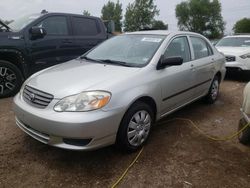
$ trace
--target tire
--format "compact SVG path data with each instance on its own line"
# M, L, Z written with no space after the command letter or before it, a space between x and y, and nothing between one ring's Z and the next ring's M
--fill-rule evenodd
M217 76L215 76L213 80L209 89L209 91L207 95L206 95L204 99L205 99L205 102L209 104L213 104L217 99L219 94L220 82L219 77Z
M2 98L9 97L14 95L19 91L23 81L22 73L20 71L15 65L10 62L2 60L0 60L0 98Z
M118 149L129 153L137 151L139 149L145 144L149 137L152 125L154 121L154 114L150 106L142 102L135 102L129 109L125 114L122 120L117 134L116 145Z
M243 132L238 135L239 142L245 145L249 145L250 143L250 127L249 127L247 128L243 131ZM238 131L239 131L247 125L247 121L243 118L242 119L241 118L239 122Z

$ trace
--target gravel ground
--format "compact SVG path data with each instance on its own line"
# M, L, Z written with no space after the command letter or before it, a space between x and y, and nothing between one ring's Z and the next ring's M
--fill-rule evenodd
M250 187L250 148L239 144L237 139L223 142L216 142L208 139L201 134L191 126L184 122L176 121L165 123L166 120L178 117L187 118L192 120L203 130L207 133L214 136L223 137L231 134L237 130L240 113L239 111L242 99L242 92L247 80L233 79L227 79L221 86L221 91L219 99L214 105L206 105L202 101L198 101L173 114L157 124L153 129L151 136L140 157L136 163L130 170L119 186L122 187L178 187L209 187L213 188L220 187L237 187L241 188ZM110 187L119 177L137 154L123 154L118 152L112 146L100 150L89 152L85 152L67 151L51 147L38 142L26 135L15 125L14 116L12 109L12 99L0 99L0 187Z

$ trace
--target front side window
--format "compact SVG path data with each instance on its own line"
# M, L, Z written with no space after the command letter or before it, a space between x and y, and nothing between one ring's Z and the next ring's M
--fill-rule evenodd
M98 34L99 32L98 26L96 22L96 20L88 18L77 17L73 17L73 25L74 35L81 36L94 36Z
M173 39L166 50L164 54L165 57L181 57L183 58L183 62L187 62L190 61L191 58L189 45L188 42L187 37L180 37Z
M206 41L200 38L196 37L190 37L192 45L194 52L195 59L201 59L199 58L209 57L207 56L211 55L211 51L208 47L208 45Z
M48 36L49 35L68 35L68 30L67 21L66 17L62 16L52 16L54 17L49 17L40 22L37 26L42 27L46 30Z
M123 62L130 66L141 67L147 65L154 55L162 43L166 36L158 35L142 35L131 34L127 35L120 35L112 38L104 42L95 48L83 57L91 59L106 61L108 60L114 64L119 62Z

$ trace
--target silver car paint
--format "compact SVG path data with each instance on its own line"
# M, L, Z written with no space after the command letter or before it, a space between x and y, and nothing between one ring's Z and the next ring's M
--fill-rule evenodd
M31 131L33 130L50 135L50 140L46 143L54 146L69 149L83 150L94 149L115 143L117 131L122 118L129 107L138 99L142 97L149 97L155 101L157 109L156 114L156 119L158 120L166 115L207 94L212 81L216 73L220 72L222 81L225 75L225 58L211 45L215 55L204 58L187 62L180 66L173 66L160 70L156 70L156 66L161 56L173 38L180 36L196 36L204 39L210 44L208 40L198 34L187 32L149 31L151 32L137 32L131 34L141 34L166 35L166 38L148 65L142 68L135 68L101 64L85 61L87 60L73 60L64 64L55 66L44 71L39 72L26 81L25 84L45 92L53 94L55 98L46 109L39 109L28 104L23 100L20 92L14 99L14 109L17 119L17 123L25 132L39 140ZM79 93L83 91L90 91L92 90L102 90L111 92L112 96L110 102L102 109L90 112L64 112L58 113L53 110L54 105L61 99L67 96ZM70 145L63 143L62 138L90 138L93 140L87 145L83 147ZM192 59L195 59L192 47L191 52ZM26 124L32 130L24 130ZM178 93L182 91L186 92Z

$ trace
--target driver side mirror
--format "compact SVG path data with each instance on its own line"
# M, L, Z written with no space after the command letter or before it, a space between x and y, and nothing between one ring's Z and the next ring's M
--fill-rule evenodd
M167 58L163 56L162 56L160 60L157 65L157 70L163 69L167 67L168 66L175 66L182 65L183 63L183 58L179 56L175 57L167 57Z
M31 40L41 39L39 38L44 38L44 37L46 34L46 30L44 28L35 26L36 27L32 27L30 30L31 38Z

